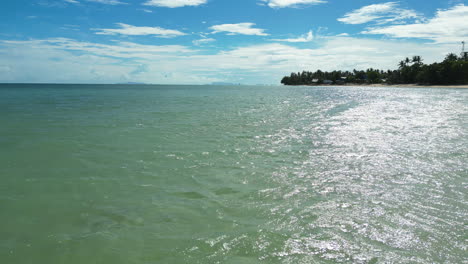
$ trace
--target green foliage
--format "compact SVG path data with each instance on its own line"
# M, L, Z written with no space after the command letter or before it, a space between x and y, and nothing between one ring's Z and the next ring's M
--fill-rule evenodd
M443 62L426 65L420 56L413 56L412 59L406 58L398 63L398 70L389 70L385 71L370 68L365 71L353 70L352 72L346 71L340 71L324 72L319 70L315 72L311 72L305 71L297 73L293 73L289 76L285 76L281 81L282 84L289 85L307 85L324 83L324 81L331 81L335 84L351 83L358 84L367 83L371 84L385 82L391 84L417 84L440 85L445 85L468 84L468 59L464 57L459 57L452 53L447 55Z

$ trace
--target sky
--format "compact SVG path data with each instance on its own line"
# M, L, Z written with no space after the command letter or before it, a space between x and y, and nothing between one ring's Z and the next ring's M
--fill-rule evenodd
M461 53L461 41L468 41L468 6L465 0L413 0L391 1L349 0L2 0L0 4L0 83L119 83L136 82L158 84L206 84L220 82L251 84L279 84L282 77L298 71L368 69L366 68L396 69L400 60L416 55L422 56L425 63L440 61L449 53Z

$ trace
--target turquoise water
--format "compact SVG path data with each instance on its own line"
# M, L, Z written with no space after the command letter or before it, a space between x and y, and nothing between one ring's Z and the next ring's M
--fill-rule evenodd
M0 85L0 263L115 263L161 263L466 263L468 203L467 199L468 153L468 89L416 89L341 87L263 87L80 85Z

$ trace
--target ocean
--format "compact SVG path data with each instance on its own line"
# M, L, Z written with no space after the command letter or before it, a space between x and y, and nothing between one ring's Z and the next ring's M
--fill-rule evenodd
M468 89L340 87L107 85L56 85L2 84L0 90L0 262L5 264L42 263L130 264L197 263L466 263L468 203Z

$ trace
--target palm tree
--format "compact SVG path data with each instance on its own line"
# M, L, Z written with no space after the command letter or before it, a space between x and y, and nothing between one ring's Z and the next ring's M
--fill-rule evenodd
M399 64L399 68L401 69L405 67L406 65L405 61L400 61Z
M413 56L412 61L413 63L417 64L421 64L422 62L422 58L419 56Z
M458 58L456 54L452 53L451 53L447 55L444 61L456 61Z

